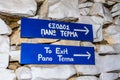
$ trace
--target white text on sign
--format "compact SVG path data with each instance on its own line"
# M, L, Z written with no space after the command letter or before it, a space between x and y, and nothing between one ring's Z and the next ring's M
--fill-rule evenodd
M46 36L47 35L52 36L56 36L58 28L60 31L60 33L62 37L78 37L78 36L77 32L73 31L69 31L70 29L69 30L69 25L62 24L50 23L49 22L48 27L50 29L41 29L41 35Z
M68 54L68 49L67 48L63 49L59 48L61 47L56 47L55 52L57 56L59 61L62 62L66 62L64 61L70 62L74 61L74 58L65 57L62 55L66 55L64 54L68 55L69 53ZM41 54L38 54L38 61L53 61L53 58L51 57L46 57ZM44 47L44 49L46 53L47 54L51 54L53 51L49 48L51 47Z

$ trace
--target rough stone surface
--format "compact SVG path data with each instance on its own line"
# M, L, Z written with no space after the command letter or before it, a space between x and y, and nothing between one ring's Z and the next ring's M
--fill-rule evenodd
M58 41L51 44L58 45L67 45L76 46L80 46L80 41L67 40L62 40Z
M79 18L78 4L78 0L73 0L75 1L71 0L48 0L49 9L48 10L48 17L53 18L62 19L60 18L70 17Z
M120 44L114 44L112 45L115 50L116 53L120 53Z
M21 51L19 50L15 50L17 51L10 51L9 53L10 57L10 61L19 61L20 63L20 59Z
M0 52L2 53L7 52L7 54L10 50L10 47L9 42L10 44L9 37L7 36L0 36Z
M7 14L21 16L34 16L36 12L37 6L36 2L34 1L36 0L24 0L26 1L22 0L6 0L5 2L2 0L0 2L0 12L4 14Z
M102 3L95 3L92 7L90 11L90 14L94 16L94 15L98 16L102 16L103 17L105 21L104 20L104 24L108 23L112 23L113 19L111 14L109 10L105 7L104 6ZM99 10L98 11L98 9L99 9Z
M88 0L78 0L79 5L81 3L87 2L86 1Z
M105 2L106 0L94 0L94 2L106 3Z
M87 3L83 3L79 4L79 8L81 9L82 8L87 8L92 6L94 4L91 2L85 2Z
M32 79L32 75L31 70L27 67L21 67L17 69L15 73L16 73L17 77L18 80L31 80ZM38 74L39 74L39 73L38 72Z
M4 19L5 24L6 24L12 29L14 29L19 27L19 23L18 25L17 22L20 18L19 16L10 16L3 14L3 16L0 12L0 17L3 21Z
M38 2L39 4L44 2L44 0L36 0L37 4Z
M118 3L114 5L111 11L113 17L120 15L120 6L119 8L120 4L120 3Z
M41 79L45 80L49 79L50 80L66 80L67 79L76 73L76 72L73 66L67 65L60 65L62 66L58 66L50 68L38 67L31 67L32 75L32 80L43 80Z
M6 1L1 0L0 3L0 80L120 80L120 27L120 0L4 0ZM21 43L38 43L54 45L58 45L77 46L94 47L95 51L95 60L96 64L94 65L58 65L52 64L54 65L30 64L28 65L24 64L20 64L21 47ZM25 17L29 18L53 20L67 22L79 23L88 24L92 24L93 28L93 33L94 41L92 42L81 41L67 40L49 39L43 38L29 38L31 39L25 38L20 38L21 17ZM9 40L10 37L10 42Z
M5 53L0 53L0 68L7 68L9 63L9 54Z
M107 42L108 41L109 44L116 44L120 43L120 26L116 25L111 25L105 29L104 32L105 32L104 34L104 38Z
M81 44L80 42L81 46L87 46L96 48L96 47L93 43L89 42L81 42Z
M45 0L41 6L38 12L39 18L43 18L43 19L47 17L48 11L48 0Z
M108 0L107 3L107 4L111 6L115 4L117 2L110 0Z
M119 54L120 53L120 49L118 48L120 48L120 44L114 44L112 45L96 45L97 47L97 52L100 54L112 54L116 53Z
M76 80L99 80L97 77L93 76L82 76L75 79Z
M0 69L0 80L16 80L16 76L13 70L5 69Z
M8 67L10 70L14 70L14 71L21 66L20 65L18 62L10 62Z
M119 16L114 19L114 23L115 25L119 25L120 27L120 16Z
M3 34L10 35L12 31L9 27L10 26L6 25L6 24L1 18L0 20L0 34Z
M90 14L90 9L93 4L92 2L87 2L79 4L78 8L79 6L79 14L82 15L86 16Z
M111 53L115 53L115 49L110 45L98 45L97 50L98 53L100 54L104 54L104 53L108 54Z
M90 8L81 8L83 9L79 9L80 16L81 15L85 16L89 15L90 11Z
M100 80L115 80L119 77L118 73L102 73L100 76Z

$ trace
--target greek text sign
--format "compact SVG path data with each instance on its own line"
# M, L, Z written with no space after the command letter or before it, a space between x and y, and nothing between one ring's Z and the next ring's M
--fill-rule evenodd
M58 39L73 40L87 41L91 41L92 43L93 39L93 34L92 25L86 24L73 23L63 22L48 20L33 19L27 18L22 18L21 21L21 37L30 38L47 38Z

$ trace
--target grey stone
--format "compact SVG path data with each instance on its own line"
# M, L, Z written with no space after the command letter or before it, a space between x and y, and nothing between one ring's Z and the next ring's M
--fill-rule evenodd
M88 8L92 6L94 4L91 2L85 2L87 3L83 3L79 4L79 9L86 8Z
M5 36L0 36L0 52L2 53L7 52L5 53L9 53L10 49L10 45L8 44L10 44L9 37L4 35Z
M78 2L78 0L48 0L49 9L48 10L48 17L50 18L54 18L59 19L66 18L67 16L67 18L71 17L75 18L79 18Z
M118 3L114 5L111 11L113 17L120 15L120 6L119 8L120 4L120 3Z
M100 80L115 80L119 77L118 73L104 73L100 74Z
M0 35L5 34L5 35L9 35L13 32L12 31L8 25L1 19L0 20Z
M34 16L36 14L37 6L36 1L34 0L7 0L5 1L1 0L0 3L0 12L4 14L12 15L23 16L28 16L26 17L30 16Z
M62 66L51 67L47 68L49 67L31 67L32 75L32 80L49 80L47 79L52 80L66 80L67 79L76 73L76 72L73 66L71 65L60 65Z
M9 61L9 54L7 53L0 53L0 68L4 68L4 69L8 67Z
M114 23L115 25L119 25L120 27L120 16L119 16L114 19Z
M111 25L105 29L104 32L104 39L110 44L116 44L120 43L120 26L118 25Z
M26 67L19 67L15 72L18 80L31 80L32 78L32 74L30 68ZM38 74L39 74L39 73L38 72Z
M81 76L79 77L78 77L74 80L99 80L97 77L93 76Z
M94 4L91 9L90 11L90 15L94 16L97 15L95 16L100 16L104 18L105 22L104 20L104 24L112 23L113 19L111 14L109 10L101 3L94 3Z
M16 76L14 72L14 70L4 69L0 69L0 80L16 80Z

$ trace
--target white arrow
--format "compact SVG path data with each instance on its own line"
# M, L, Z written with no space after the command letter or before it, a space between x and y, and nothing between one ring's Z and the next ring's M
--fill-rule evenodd
M85 32L85 36L86 35L89 33L89 29L85 26L84 27L85 30L78 29L74 29L74 31Z
M90 59L91 55L88 51L86 53L88 54L75 54L72 56L79 57L87 57L87 59Z

